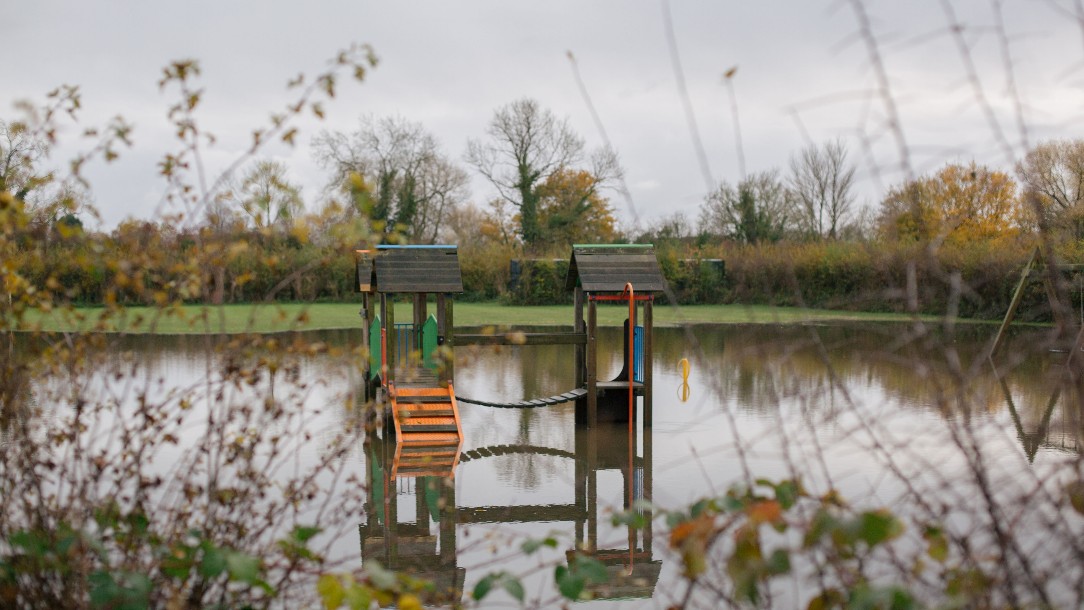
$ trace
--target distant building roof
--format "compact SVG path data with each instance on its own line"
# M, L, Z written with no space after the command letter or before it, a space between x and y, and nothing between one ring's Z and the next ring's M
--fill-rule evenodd
M381 293L454 293L463 291L463 286L457 247L453 245L427 245L405 246L382 245L377 247L376 255L373 259L373 276L372 287Z
M631 282L636 292L659 292L665 290L666 282L651 244L614 244L610 245L576 244L573 249L566 279L566 290L572 290L578 285L588 292L622 292L627 282Z

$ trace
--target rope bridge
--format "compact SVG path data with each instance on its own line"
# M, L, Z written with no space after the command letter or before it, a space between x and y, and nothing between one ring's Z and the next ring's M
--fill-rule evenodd
M493 402L469 398L461 396L456 397L457 401L488 407L503 408L535 408L555 405L576 400L587 395L587 390L583 388L578 388L562 394L532 400L507 403Z
M468 462L474 459L480 459L494 456L520 454L552 456L571 459L577 459L575 453L565 450L529 445L497 445L493 446L483 447L464 452L460 458L460 464Z

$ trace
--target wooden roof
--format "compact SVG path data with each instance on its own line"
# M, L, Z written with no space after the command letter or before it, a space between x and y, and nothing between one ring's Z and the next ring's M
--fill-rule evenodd
M383 245L378 247L374 260L373 287L379 293L451 293L463 291L462 279L456 246L444 245L395 246Z
M571 290L580 285L586 292L623 292L626 283L631 282L636 292L659 292L665 290L666 282L651 244L624 244L602 245L577 244L573 246L573 250L566 280L566 289Z

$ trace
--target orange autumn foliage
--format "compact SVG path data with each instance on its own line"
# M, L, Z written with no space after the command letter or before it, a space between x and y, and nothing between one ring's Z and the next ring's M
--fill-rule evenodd
M892 189L882 202L879 229L882 236L901 239L924 240L940 240L958 244L1016 237L1027 223L1027 217L1017 193L1016 183L1008 174L971 163L967 165L949 164L934 174L907 183Z

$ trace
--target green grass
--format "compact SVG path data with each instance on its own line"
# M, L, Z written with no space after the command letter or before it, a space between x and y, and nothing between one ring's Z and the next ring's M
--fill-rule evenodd
M44 331L90 331L171 334L228 333L261 333L302 330L360 328L359 303L321 303L309 304L287 303L264 305L188 306L159 309L151 307L128 307L115 316L103 308L87 307L28 316L27 321ZM763 306L723 305L701 305L676 307L657 305L654 310L656 326L674 326L686 323L783 323L838 321L903 321L911 318L899 314L850 312ZM572 325L573 306L510 306L493 303L455 303L454 322L457 327L496 325L509 326L543 326ZM599 307L599 325L619 326L628 313L625 305L605 305ZM404 303L396 304L396 320L410 320L411 305ZM436 308L430 303L430 312Z

